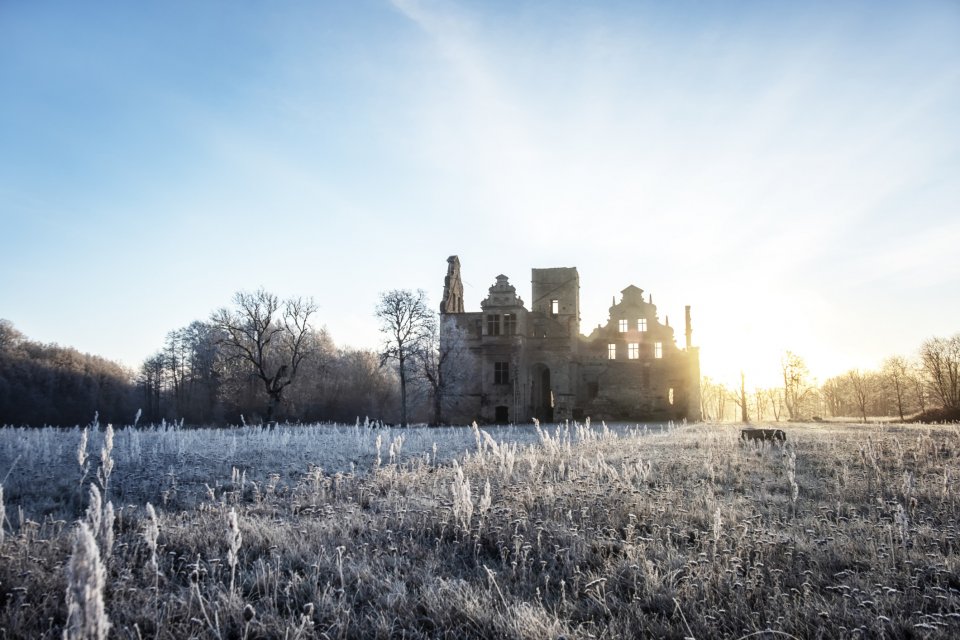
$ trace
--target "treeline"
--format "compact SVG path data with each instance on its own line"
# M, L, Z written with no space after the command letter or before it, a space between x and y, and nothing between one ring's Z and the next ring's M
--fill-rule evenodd
M303 337L303 359L293 380L286 377L289 369L279 376L279 383L284 383L282 400L268 418L269 396L253 364L239 357L222 328L212 321L198 321L168 333L162 347L134 371L115 362L66 347L31 341L6 320L0 320L0 424L39 426L89 424L97 412L102 423L130 424L139 410L141 423L184 421L188 425L217 425L264 422L268 420L353 422L356 418L395 422L399 403L399 386L394 368L381 366L381 357L376 351L336 346L324 330L310 327ZM416 418L427 415L426 401L416 403ZM270 359L277 355L272 340L262 352Z
M374 314L381 320L385 343L380 351L336 346L324 328L315 327L316 304L309 298L282 299L262 289L252 292L237 292L229 305L213 311L208 318L169 332L160 348L133 372L114 362L57 346L31 342L4 319L0 325L0 423L31 426L88 424L98 411L101 422L130 424L138 414L142 423L177 422L194 425L261 424L277 421L300 422L352 422L359 419L388 423L427 422L441 424L443 410L452 401L461 379L453 369L463 364L462 339L448 339L441 345L437 313L430 309L424 293L397 290L383 294ZM384 314L386 301L397 315Z
M267 416L268 392L254 364L239 356L222 329L210 321L196 321L185 327L169 332L161 349L145 360L136 376L136 390L146 421L183 420L189 424L219 424L258 423L272 419L308 422L324 421L351 422L357 419L392 420L396 414L399 394L396 376L392 369L380 366L380 356L372 350L337 347L323 328L312 332L305 339L305 356L294 378L286 388L272 415Z
M316 307L310 299L281 300L263 289L253 293L237 292L230 306L214 311L208 320L199 320L168 333L161 348L133 372L107 359L52 344L30 341L7 320L0 320L0 424L64 426L89 423L98 411L102 422L129 424L140 410L142 422L181 421L195 426L282 421L298 422L373 420L443 423L443 411L462 391L464 362L470 355L460 334L448 330L445 342L439 339L437 317L428 308L423 292L395 291L383 294L375 312L387 337L382 351L337 347L326 331L311 324ZM783 386L748 389L746 376L734 390L704 377L701 383L701 408L704 419L765 421L880 417L925 421L960 420L960 332L950 338L935 337L923 342L914 358L893 356L876 372L855 369L817 385L801 356L787 351L781 360Z
M20 425L71 425L89 423L97 411L105 422L132 421L138 406L136 391L130 372L118 363L55 344L44 344L29 340L8 321L0 319L0 423Z
M951 337L935 337L924 341L913 357L893 356L886 359L879 370L852 369L818 384L810 375L803 358L788 351L780 361L784 385L770 388L751 388L748 392L745 380L739 388L733 389L704 377L701 384L701 406L705 419L734 420L802 420L828 417L839 418L855 418L865 422L870 418L891 418L903 421L960 421L960 332Z

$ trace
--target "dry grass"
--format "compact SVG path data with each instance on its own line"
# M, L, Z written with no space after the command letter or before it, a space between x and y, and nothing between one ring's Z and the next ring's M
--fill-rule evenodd
M184 504L171 501L151 519L144 503L117 508L113 552L104 558L107 574L104 604L113 637L128 638L439 638L738 637L767 630L803 637L957 637L960 633L960 489L960 429L956 427L860 427L833 424L820 426L787 425L787 448L741 445L736 426L697 425L652 432L576 427L540 431L524 428L537 443L519 444L464 428L457 433L471 443L465 456L439 455L424 440L415 454L406 448L423 435L411 432L405 444L382 436L380 456L370 441L363 458L332 474L314 467L293 481L226 476L220 467L207 474L210 490ZM18 511L43 512L6 491L7 535L0 549L0 637L59 638L67 619L65 569L71 556L74 526L61 517L18 521ZM123 494L125 429L116 434L109 498ZM75 495L80 474L75 454L80 434L61 445L72 464L68 489ZM37 496L44 506L72 507L68 502ZM34 467L24 458L6 481ZM263 459L277 460L279 451L260 451ZM240 530L229 531L233 512Z

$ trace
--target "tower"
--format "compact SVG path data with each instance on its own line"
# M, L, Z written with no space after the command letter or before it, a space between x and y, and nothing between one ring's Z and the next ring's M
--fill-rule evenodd
M532 269L532 296L531 311L538 312L555 319L568 328L570 336L578 336L580 332L579 285L579 277L576 267L563 268Z
M448 267L447 274L445 278L443 296L440 308L441 314L452 313L464 313L463 292L463 287L460 272L460 264L458 256L454 255L447 258Z

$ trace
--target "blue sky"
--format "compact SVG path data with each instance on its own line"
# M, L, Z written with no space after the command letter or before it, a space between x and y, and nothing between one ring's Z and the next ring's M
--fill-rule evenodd
M136 365L161 345L165 333L226 304L235 290L263 286L282 295L313 295L320 304L319 319L339 344L375 347L379 339L371 312L380 290L423 287L439 303L447 255L460 254L468 306L475 309L498 273L506 273L528 301L530 267L578 266L584 330L605 320L610 298L630 283L647 290L676 327L690 303L705 374L731 381L742 367L757 381L770 381L784 348L799 352L821 378L915 349L924 338L960 331L960 5L955 2L668 2L355 2L222 2L90 3L10 1L0 5L0 313L33 339L58 342Z

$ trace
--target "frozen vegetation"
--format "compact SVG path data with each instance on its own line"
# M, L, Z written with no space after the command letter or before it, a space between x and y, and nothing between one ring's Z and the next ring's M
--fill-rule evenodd
M960 426L779 425L789 434L786 446L742 443L731 425L573 426L401 429L322 425L190 430L171 428L0 430L3 531L0 544L0 634L5 637L132 638L426 638L775 637L956 637L960 632Z
M148 502L171 509L192 508L239 477L248 491L266 489L283 493L309 473L364 475L382 466L448 465L455 458L476 449L479 431L464 427L398 428L358 420L354 425L314 424L192 429L169 424L120 428L113 431L111 497L117 505L141 505ZM7 477L4 483L8 501L21 505L29 519L37 521L49 516L71 520L86 498L80 487L98 467L96 457L103 448L105 428L96 424L91 427L66 429L0 428L0 478ZM533 425L484 427L482 431L497 441L518 447L539 443L538 430ZM600 427L617 434L658 432L668 425L660 423L643 425L615 424ZM555 437L567 437L576 443L584 430L556 425L544 428ZM77 458L81 445L90 457L81 468Z

